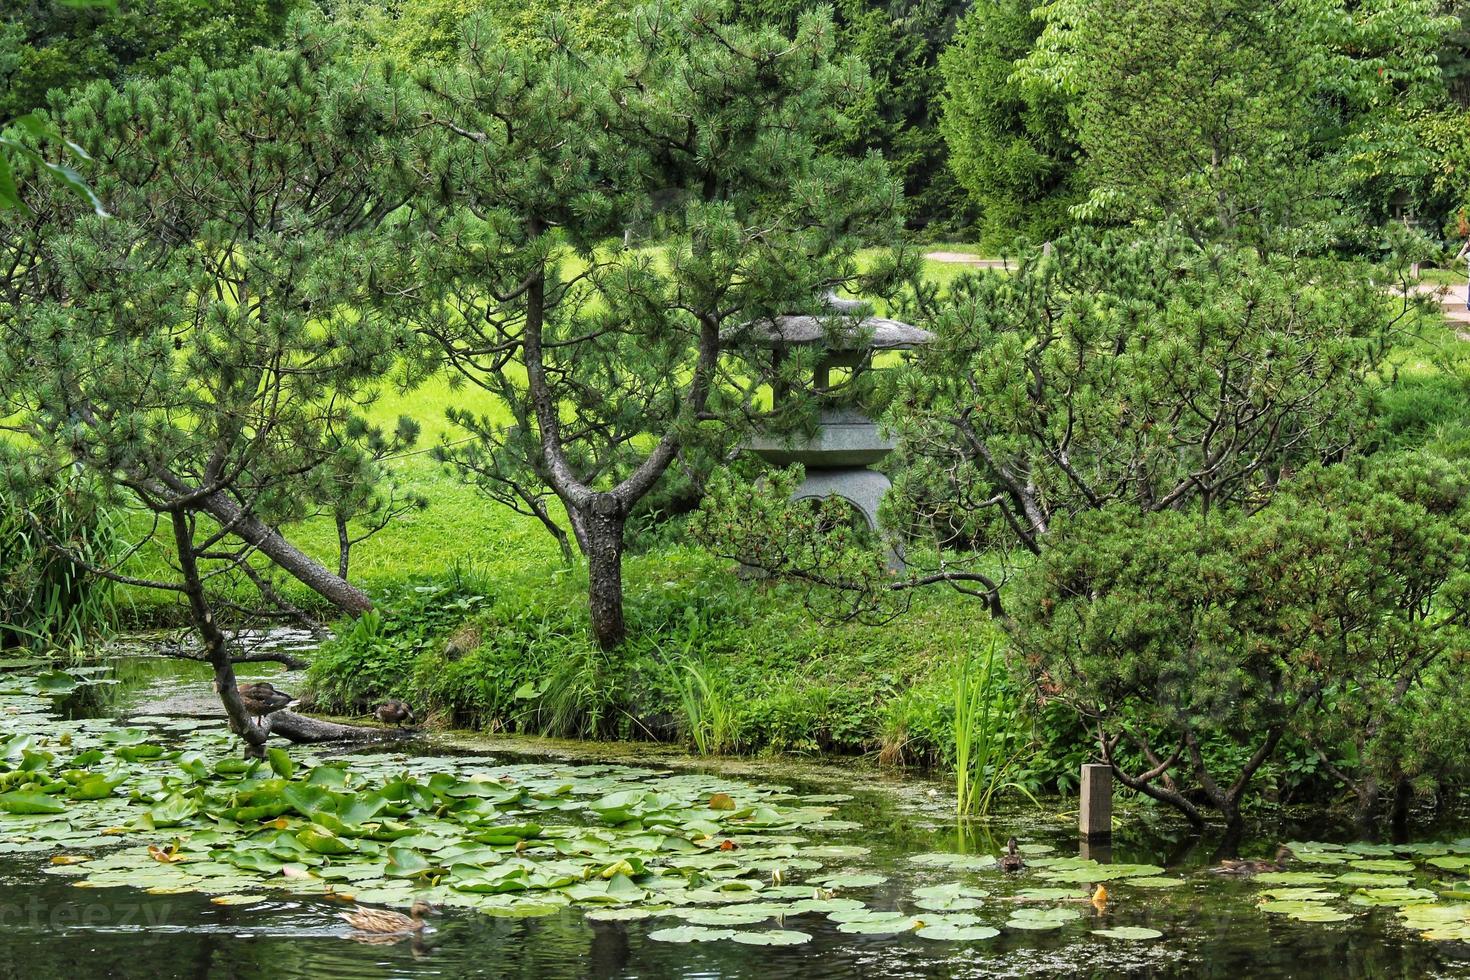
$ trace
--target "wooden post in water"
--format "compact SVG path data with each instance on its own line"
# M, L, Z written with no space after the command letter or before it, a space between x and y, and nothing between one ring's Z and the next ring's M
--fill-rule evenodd
M1083 841L1101 843L1110 839L1112 831L1112 774L1110 765L1089 763L1081 766L1079 828L1079 833Z

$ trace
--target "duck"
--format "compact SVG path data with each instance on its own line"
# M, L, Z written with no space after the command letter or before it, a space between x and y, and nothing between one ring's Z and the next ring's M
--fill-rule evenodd
M1091 903L1098 913L1102 913L1106 911L1106 907L1109 900L1109 894L1102 883L1098 883L1090 898Z
M999 867L1002 871L1014 873L1024 870L1026 865L1024 860L1018 851L1018 843L1015 837L1010 837L1007 843L1007 853L1000 857L998 863Z
M244 706L258 724L263 724L265 716L277 712L297 703L293 696L277 689L269 682L262 681L239 685L237 689Z
M425 928L424 915L434 911L434 907L424 900L416 900L407 915L393 910L377 909L359 905L353 911L340 913L340 917L359 932L379 934L419 933Z
M1290 848L1282 844L1277 850L1273 860L1255 859L1225 859L1209 870L1215 874L1237 876L1252 876L1258 874L1284 871L1285 862L1294 856Z
M406 702L398 699L389 699L377 707L374 712L374 716L381 722L394 724L400 728L405 721L415 721L410 705Z

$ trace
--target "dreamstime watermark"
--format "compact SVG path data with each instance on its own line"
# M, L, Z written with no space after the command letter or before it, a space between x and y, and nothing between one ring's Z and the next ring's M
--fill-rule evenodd
M174 910L164 902L90 901L47 902L37 896L23 901L0 901L0 931L16 929L44 931L59 931L78 928L105 931L126 931L167 927Z

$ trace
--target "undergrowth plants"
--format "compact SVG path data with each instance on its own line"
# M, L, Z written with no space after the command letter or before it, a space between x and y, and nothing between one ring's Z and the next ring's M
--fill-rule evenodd
M90 574L48 546L46 537L59 541L99 566L107 564L117 542L112 520L87 489L77 481L47 481L26 487L0 484L0 649L19 647L37 652L80 651L87 643L109 632L118 618L117 596L110 583Z
M998 795L1007 790L1018 792L1035 801L1035 797L1011 776L1030 744L1016 737L1021 721L1017 704L1008 697L1000 680L1004 668L996 663L996 644L992 642L981 657L969 651L956 667L953 682L953 711L954 768L956 779L956 813L961 817L988 815Z

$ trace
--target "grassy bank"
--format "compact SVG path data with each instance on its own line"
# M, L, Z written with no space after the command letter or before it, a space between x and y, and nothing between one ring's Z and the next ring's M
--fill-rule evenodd
M872 754L895 763L948 764L952 745L954 668L968 648L985 643L992 627L976 602L938 589L919 597L909 614L884 627L817 623L805 608L800 588L741 579L727 563L688 549L672 549L627 562L627 603L631 640L614 654L602 653L588 639L582 576L576 571L534 571L512 576L467 570L443 579L398 587L383 597L382 610L350 626L316 655L309 677L320 708L348 714L363 713L387 696L407 698L432 723L488 730L580 737L679 740L707 754L778 752ZM1055 773L1023 773L1028 781L1053 781ZM1071 760L1054 760L1064 770Z

